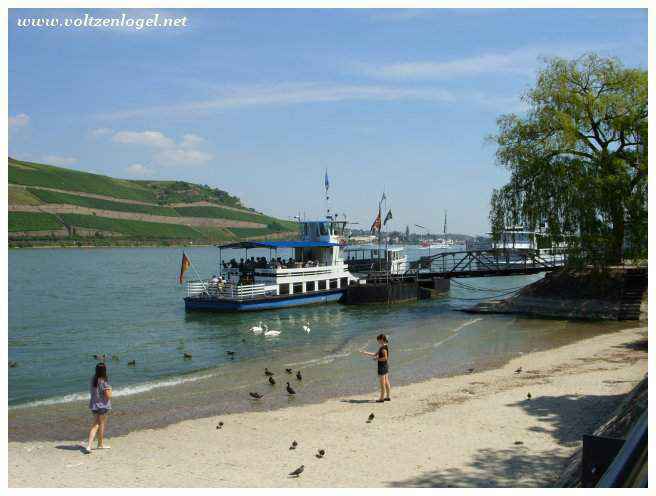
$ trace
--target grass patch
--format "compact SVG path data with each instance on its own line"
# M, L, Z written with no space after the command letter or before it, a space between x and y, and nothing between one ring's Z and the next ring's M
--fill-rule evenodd
M55 204L68 204L91 208L115 211L177 217L178 215L175 209L169 207L124 203L101 199L80 196L71 194L31 188L27 188L30 193L44 202Z
M88 229L96 229L100 231L109 231L123 234L132 237L142 239L155 239L159 238L178 239L201 239L205 236L189 226L121 219L115 219L90 215L70 214L60 215L68 225Z
M152 190L135 182L118 180L105 176L47 165L15 160L10 158L8 162L8 179L10 183L28 186L38 186L73 191L83 192L126 199L156 203L156 197Z
M41 203L41 201L24 188L20 187L15 187L9 186L8 191L8 201L9 205L37 205Z
M56 230L64 228L64 227L55 215L45 213L23 212L9 212L8 218L9 232L30 231L35 231Z

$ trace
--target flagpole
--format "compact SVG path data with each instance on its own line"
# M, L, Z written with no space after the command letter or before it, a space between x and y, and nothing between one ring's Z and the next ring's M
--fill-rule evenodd
M192 269L196 275L199 281L203 284L205 291L209 290L208 289L206 283L202 279L195 267L193 263L189 257L187 257L188 260ZM183 257L185 254L185 252L183 248Z

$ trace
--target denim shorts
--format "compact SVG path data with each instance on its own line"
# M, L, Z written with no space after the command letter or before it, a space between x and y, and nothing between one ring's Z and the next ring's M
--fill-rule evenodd
M97 415L103 415L109 413L110 410L106 408L99 408L101 409L93 410L92 409L92 414Z

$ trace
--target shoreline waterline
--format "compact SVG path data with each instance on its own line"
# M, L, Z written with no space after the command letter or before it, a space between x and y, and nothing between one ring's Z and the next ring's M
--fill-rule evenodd
M362 376L354 382L340 385L330 384L330 367L337 358L352 358L353 350L346 352L337 351L324 356L298 362L283 361L278 364L275 377L279 383L275 389L265 385L265 379L259 379L267 361L260 358L252 359L245 369L241 369L246 377L230 384L226 377L227 368L230 364L194 372L187 375L167 377L155 381L116 388L109 435L120 436L146 429L160 429L183 421L258 411L275 411L289 407L300 407L357 395L377 396L378 385L373 366L357 369ZM87 408L88 392L81 392L59 397L51 398L10 406L8 412L8 436L10 442L55 441L76 437L88 427L89 413ZM470 375L468 369L473 368L476 373L500 369L516 358L564 347L597 337L625 331L636 324L627 322L620 326L612 326L587 335L569 336L558 343L552 342L528 351L480 358L454 368L438 369L428 373L424 370L414 375L405 374L392 364L391 377L393 389L443 379ZM435 349L454 340L460 331L481 322L481 317L460 323L452 334L432 344ZM288 367L296 369L300 364L303 368L304 381L298 382L293 375L286 375L282 369ZM288 379L297 390L297 397L287 397L281 390ZM255 401L248 397L248 392L254 390L261 391L265 396L264 400ZM50 419L47 427L40 424L44 414ZM392 352L413 352L417 350L392 348ZM319 369L316 375L311 367ZM370 360L361 360L368 365Z

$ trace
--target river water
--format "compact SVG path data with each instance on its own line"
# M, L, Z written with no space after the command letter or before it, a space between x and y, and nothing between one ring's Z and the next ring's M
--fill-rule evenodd
M181 248L119 248L111 249L43 249L9 250L9 360L19 362L17 367L9 369L9 439L61 439L78 435L88 421L86 406L88 381L96 362L94 354L116 355L117 359L108 361L110 380L115 390L113 434L143 427L163 425L180 419L255 409L268 409L316 401L329 397L361 393L370 398L376 387L375 363L358 353L360 349L376 350L375 336L382 331L390 336L390 375L393 385L464 372L469 368L490 367L526 352L558 346L602 332L611 332L622 327L618 324L520 318L515 316L471 315L458 311L476 301L537 280L542 275L471 279L461 280L479 290L466 289L454 283L448 296L409 304L358 306L331 304L243 314L185 314L182 287L177 284ZM194 266L187 275L195 279L194 268L204 277L216 270L218 253L213 247L186 248ZM260 321L282 333L276 338L257 337L249 329ZM276 372L277 386L270 386L262 373L265 366ZM289 380L299 393L290 400L284 392L284 383ZM285 373L285 368L302 369L303 381ZM256 403L248 397L249 390L265 394L264 399ZM415 259L426 250L408 248L409 259ZM301 327L309 321L311 333L307 334ZM43 413L48 414L49 424L43 426ZM193 359L185 359L182 353L191 352ZM233 359L225 351L235 351ZM278 256L289 256L280 249ZM133 368L126 363L135 360Z

